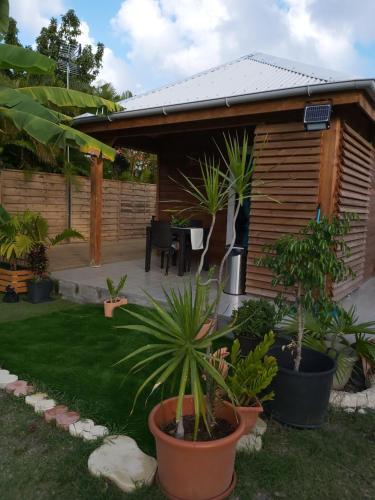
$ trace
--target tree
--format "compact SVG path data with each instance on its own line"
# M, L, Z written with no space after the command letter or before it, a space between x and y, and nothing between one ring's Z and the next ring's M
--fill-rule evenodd
M10 17L9 18L9 23L7 32L5 34L4 39L4 43L11 45L22 46L22 45L19 40L18 35L19 31L17 26L17 22L14 18Z
M350 222L357 217L352 214L347 214L341 218L334 217L331 223L327 217L323 217L321 221L311 220L297 235L287 234L271 244L264 247L266 255L255 260L256 265L265 267L271 270L273 274L272 285L283 287L295 295L295 303L297 308L298 332L294 370L299 371L302 355L302 345L305 328L304 324L306 311L332 311L333 305L328 287L330 283L339 282L355 275L344 259L350 255L350 250L344 238L350 230Z
M128 90L124 91L120 94L116 90L112 83L108 82L103 84L99 85L95 88L95 94L106 99L116 102L132 97L132 92Z
M40 34L36 40L37 51L56 61L58 61L62 46L66 45L79 47L78 39L81 34L81 22L73 9L69 9L62 17L59 25L57 18L52 17L48 26L42 28ZM90 86L97 76L101 68L104 51L104 45L99 42L94 51L92 45L86 45L82 47L74 62L77 66L77 74L71 76L71 85L73 89L77 87L82 89L82 85ZM55 72L57 83L63 87L65 84L66 74L62 68L57 66Z

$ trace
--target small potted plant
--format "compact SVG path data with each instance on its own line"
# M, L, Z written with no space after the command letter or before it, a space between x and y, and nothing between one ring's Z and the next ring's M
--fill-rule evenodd
M120 297L121 292L124 288L127 280L127 275L123 275L116 286L111 278L106 278L107 287L110 298L104 301L104 313L106 318L112 318L113 316L114 309L118 308L118 307L126 305L128 302L127 298L123 297Z
M236 331L236 337L238 338L241 349L241 353L244 357L257 346L263 339L266 334L274 330L276 325L281 320L274 304L263 298L243 301L240 307L232 312L232 318L239 327Z
M235 340L231 348L230 361L226 382L235 400L237 411L242 417L245 422L245 434L250 433L256 422L258 417L263 411L262 403L273 399L274 395L274 391L265 392L276 375L278 370L276 358L267 354L275 340L274 332L266 333L262 340L257 345L254 350L249 352L246 357L240 356L240 344L238 339Z
M331 311L335 308L330 295L328 283L338 282L348 278L354 274L344 260L350 253L344 238L350 230L350 222L355 216L346 213L342 218L334 217L331 221L325 217L320 220L312 220L295 235L288 234L264 248L266 256L256 259L256 264L270 269L273 274L272 285L281 286L290 294L294 293L297 318L297 332L296 341L287 346L274 347L269 352L277 358L279 370L271 385L276 397L264 405L267 412L280 422L302 428L317 428L323 424L328 406L333 377L336 370L336 361L327 354L319 352L304 346L305 322L306 311L312 311L321 314L325 311Z
M47 220L39 213L29 212L29 219L24 229L24 235L28 243L27 259L31 270L33 274L33 278L28 281L28 285L27 300L32 303L39 303L51 300L51 294L53 290L53 282L48 273L48 269L49 261L47 252L49 248L71 238L84 239L80 232L68 228L52 238L48 237L49 227Z

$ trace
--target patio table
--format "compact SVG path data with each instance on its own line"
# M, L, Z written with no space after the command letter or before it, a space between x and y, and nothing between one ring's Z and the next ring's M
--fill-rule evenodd
M181 227L171 226L171 231L173 236L175 237L179 244L178 258L177 260L178 272L178 276L183 276L185 271L186 245L187 239L190 235L190 227ZM150 269L152 248L152 230L151 225L146 227L146 242L145 265L145 270L147 273ZM208 228L203 228L203 248L207 240L208 232ZM206 253L203 269L207 271L209 266L208 261L207 255Z

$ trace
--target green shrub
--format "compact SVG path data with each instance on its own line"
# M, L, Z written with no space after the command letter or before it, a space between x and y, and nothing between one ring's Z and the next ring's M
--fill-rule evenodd
M274 305L265 299L262 298L258 300L245 300L237 310L233 311L232 318L235 322L236 325L240 325L236 330L236 335L263 337L266 334L274 329L276 324L280 321L279 314Z

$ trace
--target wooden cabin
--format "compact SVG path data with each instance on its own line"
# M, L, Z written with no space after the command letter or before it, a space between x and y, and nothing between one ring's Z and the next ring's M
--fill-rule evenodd
M257 190L279 201L275 203L265 196L253 199L247 217L248 227L248 244L246 292L253 295L271 297L275 294L268 271L254 266L254 257L261 255L263 245L287 233L295 233L321 210L321 214L331 216L336 213L357 212L360 219L354 223L347 239L352 251L349 261L356 274L355 279L334 286L333 292L336 299L347 295L375 273L375 126L375 81L371 79L356 79L331 71L259 53L255 53L193 76L184 80L123 101L124 110L109 116L82 117L75 122L80 129L115 147L127 147L156 153L158 158L157 204L159 217L163 218L182 201L190 204L178 183L183 172L190 176L199 176L199 159L205 155L213 155L222 142L223 132L247 133L251 140L256 162L254 180L267 181ZM97 192L100 181L100 161L93 165L92 244L93 259L98 260L100 241L100 197ZM213 237L210 259L217 260L222 255L229 231L232 213L220 213ZM331 117L319 130L305 130L304 109L308 106L331 105Z

